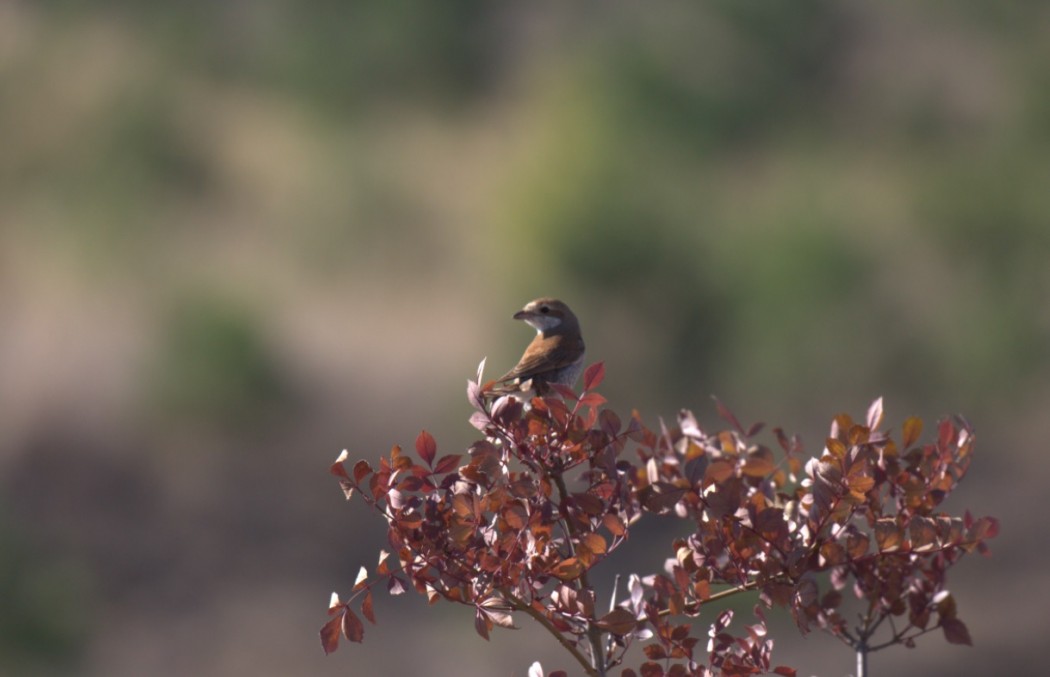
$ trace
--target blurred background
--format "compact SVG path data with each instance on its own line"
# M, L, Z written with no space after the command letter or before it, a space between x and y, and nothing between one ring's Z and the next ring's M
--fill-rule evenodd
M949 509L1002 518L992 557L963 560L949 579L976 647L948 646L939 633L871 657L874 674L1021 674L1045 661L1050 544L1037 509L1050 476L1046 454L1050 392L1050 7L1041 2L760 0L490 3L462 0L152 2L1 0L0 22L0 673L7 675L522 675L537 657L549 669L574 667L553 641L530 628L478 638L468 609L380 595L364 642L325 658L317 640L331 590L349 591L359 566L373 567L385 528L358 502L347 505L327 468L341 450L371 459L428 428L447 454L474 440L463 386L484 356L492 377L511 367L533 333L510 316L535 295L558 295L580 315L591 359L606 361L604 393L622 415L637 407L652 426L685 406L714 426L713 393L747 422L761 420L798 432L816 454L832 416L885 395L888 421L963 412L978 430L978 456ZM848 675L854 657L829 636L800 637L787 618L776 616L774 662L797 666L801 675ZM639 532L631 547L659 549Z

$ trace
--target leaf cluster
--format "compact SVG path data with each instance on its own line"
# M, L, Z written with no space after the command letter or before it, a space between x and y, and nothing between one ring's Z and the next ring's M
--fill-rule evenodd
M636 411L624 422L596 391L605 374L600 362L586 369L581 394L565 387L526 403L512 397L490 398L479 374L468 386L472 423L483 435L464 454L438 455L435 439L424 430L414 442L417 460L396 446L375 465L361 459L349 468L346 451L331 468L348 498L358 496L387 521L388 550L383 549L373 575L363 568L347 601L334 595L321 637L326 653L336 649L340 635L361 642L364 628L354 608L374 624L372 589L382 583L392 595L413 589L433 603L443 600L473 607L475 631L487 640L494 627L513 628L515 615L531 617L552 634L589 675L602 675L625 662L627 649L639 643L646 659L636 668L624 667L623 676L795 674L791 668L773 665L763 608L787 608L802 633L818 628L858 651L872 651L896 644L912 646L918 636L939 628L950 643L971 643L947 584L947 571L963 554L987 551L986 541L999 531L996 519L951 516L937 510L968 470L975 440L971 426L960 417L941 420L934 441L920 444L922 421L907 418L897 436L883 427L883 400L875 400L861 422L842 413L834 418L821 454L807 459L800 440L774 428L774 448L758 442L763 425L744 427L722 403L716 404L727 429L706 432L689 411L680 411L675 425L649 429ZM602 603L587 574L628 542L632 531L649 515L672 515L687 522L692 533L669 544L664 571L629 575ZM709 602L753 591L755 620L737 635L728 632L733 613L725 610L709 624L704 644L696 622ZM844 609L848 597L859 610L853 618Z

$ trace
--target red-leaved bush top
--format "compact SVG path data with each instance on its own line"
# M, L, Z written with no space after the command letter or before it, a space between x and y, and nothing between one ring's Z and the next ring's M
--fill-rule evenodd
M757 441L762 425L744 426L719 402L717 408L728 429L704 431L690 412L681 411L674 426L645 427L636 411L624 422L595 390L605 375L600 362L585 370L582 394L556 385L557 394L523 402L507 396L492 401L479 379L468 384L468 399L475 410L469 421L484 435L463 454L438 455L435 438L423 431L415 442L416 459L396 446L374 465L362 459L348 468L346 451L332 467L348 499L357 495L388 522L389 550L381 551L372 575L363 567L347 601L334 596L321 637L325 652L335 651L340 635L361 642L364 628L356 610L374 624L373 589L382 583L392 595L413 588L433 603L441 599L474 607L476 632L487 639L494 626L512 628L515 615L528 616L548 630L588 674L601 675L624 663L627 649L639 643L645 656L638 669L623 668L622 675L795 674L789 667L771 667L772 638L767 637L763 608L786 607L803 633L818 628L863 653L895 644L913 645L916 637L939 628L950 643L971 643L946 584L947 570L967 552L984 552L999 528L995 518L948 515L938 508L966 473L973 454L974 432L961 417L940 420L931 441L920 443L923 424L908 417L897 433L884 427L882 399L873 402L862 421L838 414L819 456L807 458L798 439L773 428L771 448ZM627 543L633 530L650 514L672 515L687 522L691 535L669 542L664 571L634 574L612 591L595 591L587 572ZM754 622L737 635L727 632L733 612L724 611L711 621L706 638L696 636L693 619L703 615L708 601L749 592L757 597ZM850 622L840 609L852 597L858 621Z

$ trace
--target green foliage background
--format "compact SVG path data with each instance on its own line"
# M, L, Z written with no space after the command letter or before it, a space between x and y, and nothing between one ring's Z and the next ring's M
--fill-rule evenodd
M330 589L345 590L382 541L382 526L344 505L325 468L342 448L369 457L428 428L449 451L471 440L462 385L485 355L492 375L511 366L530 335L509 316L534 295L554 294L568 301L581 317L591 357L608 365L605 393L622 414L637 406L650 421L688 406L712 424L715 393L747 421L760 419L800 432L815 453L831 416L885 394L890 420L963 411L977 427L979 456L955 506L1004 520L993 558L961 565L954 591L977 645L972 651L932 641L872 658L875 672L1024 673L1050 620L1045 606L1022 603L1050 595L1041 528L1033 512L1048 478L1045 412L1050 403L1050 13L1044 3L722 0L634 4L280 0L212 3L9 1L0 8L0 583L1 673L36 674L523 674L535 657L551 668L567 664L552 642L528 629L483 644L460 609L424 609L421 600L381 601L364 646L323 659L315 636ZM852 659L830 640L801 640L782 618L775 663L795 663L805 674L844 674Z

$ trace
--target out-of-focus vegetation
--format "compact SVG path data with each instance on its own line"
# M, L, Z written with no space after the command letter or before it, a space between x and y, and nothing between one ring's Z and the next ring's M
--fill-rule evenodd
M960 568L959 606L988 609L987 621L970 625L976 645L875 660L872 668L980 674L1025 667L1039 646L1022 632L1047 627L1047 611L1013 604L1049 592L1045 545L1018 538L1048 477L1042 412L1050 405L1050 33L1045 2L947 3L727 0L622 4L283 0L200 3L11 1L0 6L0 533L0 586L18 593L4 608L0 672L18 674L344 674L346 657L321 658L313 635L318 601L347 582L383 534L326 518L337 501L325 468L343 446L368 456L427 427L444 440L471 439L462 384L486 354L493 373L511 366L530 336L509 315L534 295L561 295L580 315L591 356L609 368L604 392L621 411L637 406L651 420L720 396L741 415L798 429L816 447L829 411L856 410L880 393L904 409L889 419L963 411L975 425L986 460L974 465L965 504L1003 519L996 558ZM477 654L474 675L507 674L546 656L544 645L498 636L487 646L467 634L453 638ZM413 674L441 657L370 652L386 639L378 628L354 668ZM787 644L782 661L817 673L843 673L849 657ZM391 602L376 613L407 613L412 607Z

